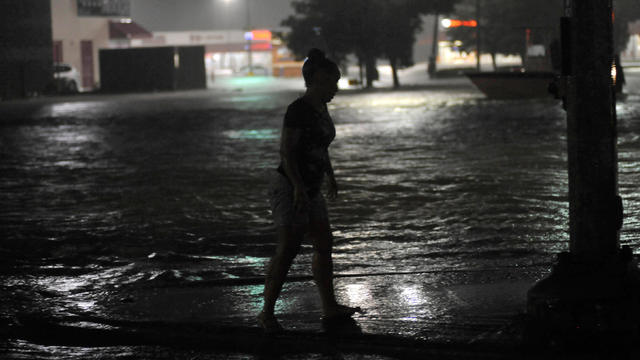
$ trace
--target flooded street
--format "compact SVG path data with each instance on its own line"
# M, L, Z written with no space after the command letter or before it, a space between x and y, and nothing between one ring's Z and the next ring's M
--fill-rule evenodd
M245 82L236 79L223 87L191 92L101 96L97 95L0 103L0 288L0 317L10 325L21 312L62 316L81 313L109 315L114 293L123 287L133 289L164 284L185 286L201 282L230 281L260 278L274 249L273 229L268 206L267 187L277 165L280 129L286 106L304 91L301 82L259 79ZM420 277L430 272L464 271L501 272L515 278L532 267L549 267L558 252L568 249L568 192L565 112L557 100L488 101L465 78L432 80L425 85L393 91L380 89L369 92L350 90L341 91L329 106L338 134L330 149L341 197L328 205L335 238L334 269L339 276L397 273ZM619 189L626 210L620 242L640 250L640 71L628 71L627 97L618 103ZM422 305L428 302L437 309L437 298L429 298L429 290L418 286L396 290L406 301L395 305L419 317L437 316ZM372 301L379 277L350 286L341 284L337 291L354 303ZM311 245L307 242L293 266L291 276L306 276L310 273ZM43 355L33 343L11 342L3 347ZM80 359L86 356L69 353L50 357ZM254 311L261 304L249 304Z

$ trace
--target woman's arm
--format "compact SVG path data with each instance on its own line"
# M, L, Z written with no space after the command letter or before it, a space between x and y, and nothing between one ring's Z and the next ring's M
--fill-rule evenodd
M296 159L296 153L301 137L302 131L299 129L284 126L282 133L280 147L280 153L284 170L287 176L291 182L294 188L294 208L298 211L305 207L309 202L298 166L298 163Z
M325 171L328 178L328 197L331 199L336 199L338 195L338 189L336 180L334 174L334 172L328 150L324 150L326 151L325 156L326 162L325 167Z

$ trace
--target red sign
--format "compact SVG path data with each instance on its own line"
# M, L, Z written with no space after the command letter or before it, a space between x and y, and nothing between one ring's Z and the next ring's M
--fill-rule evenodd
M442 21L442 25L446 28L459 27L477 27L477 21L475 20L465 20L449 19L445 19Z
M251 45L251 49L255 51L262 51L271 50L272 48L271 43L261 42L263 43L252 43Z

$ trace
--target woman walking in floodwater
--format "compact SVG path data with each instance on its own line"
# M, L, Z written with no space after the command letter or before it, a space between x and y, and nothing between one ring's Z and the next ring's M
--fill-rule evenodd
M288 271L300 248L304 235L312 237L314 250L312 269L314 279L319 291L325 319L352 316L358 309L338 304L335 297L333 283L333 268L331 256L333 240L325 201L320 189L326 175L328 182L328 195L330 199L336 199L338 193L337 186L328 152L328 147L335 137L335 128L326 105L338 91L337 83L341 75L336 63L326 58L320 49L311 49L302 69L306 87L305 94L290 104L285 115L281 138L280 151L281 162L270 194L271 207L277 231L278 242L276 251L267 269L264 293L264 308L258 316L258 322L266 331L271 333L283 330L274 314L275 304L281 290Z

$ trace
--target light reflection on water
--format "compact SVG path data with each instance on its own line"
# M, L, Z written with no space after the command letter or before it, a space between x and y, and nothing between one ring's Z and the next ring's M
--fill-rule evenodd
M252 130L227 131L223 133L231 139L244 139L267 140L279 138L276 129L250 129Z
M369 288L366 283L352 283L352 284L346 284L344 293L348 300L350 304L367 304L371 302L372 296Z
M268 183L278 162L278 139L284 110L297 93L289 92L271 96L250 94L244 100L254 101L251 109L204 107L191 110L178 99L148 100L143 112L129 101L123 105L97 101L50 105L41 119L4 124L1 134L0 187L2 257L19 271L12 279L35 271L34 289L56 293L78 293L67 298L67 306L96 312L116 286L193 283L209 280L260 277L275 247L266 194ZM437 269L478 269L550 263L556 253L568 249L568 227L565 114L555 101L487 101L472 89L427 90L392 93L342 93L329 106L337 127L337 138L330 150L341 190L341 199L329 205L335 238L335 268L338 273L421 271ZM640 180L640 108L638 95L618 105L620 193L623 197L626 216L621 238L623 244L639 244L640 194L636 188ZM397 307L408 321L439 316L438 309L426 305L453 294L438 294L417 283L397 289ZM376 301L376 282L360 281L340 287L342 296L353 305ZM246 287L247 304L240 295L235 306L255 313L262 286ZM293 267L293 275L310 273L311 247L307 243ZM214 308L216 301L209 299L202 302ZM87 274L68 274L80 268Z
M85 118L95 113L99 113L103 112L109 104L98 101L75 101L71 102L54 103L43 109L39 114L40 116L56 118L63 117L76 117Z
M399 292L408 307L412 307L421 303L424 301L419 286L415 284L410 284L404 286Z

